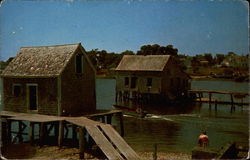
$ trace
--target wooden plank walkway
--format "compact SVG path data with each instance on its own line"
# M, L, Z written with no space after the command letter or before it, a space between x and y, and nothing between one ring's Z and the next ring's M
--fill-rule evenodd
M86 129L96 143L107 157L108 159L115 160L122 160L124 159L114 147L108 140L100 130L97 126L86 126Z
M236 95L249 96L249 93L236 92L224 91L209 90L188 90L189 93L210 93L225 94Z
M66 121L67 122L68 122L81 127L90 126L92 126L101 125L102 123L91 120L85 117L64 117Z
M63 140L64 134L64 130L65 122L72 124L80 128L80 130L86 129L86 130L96 143L106 156L108 159L123 160L125 159L130 160L135 160L133 159L139 160L140 158L136 153L125 141L117 132L111 125L105 124L89 119L86 117L71 117L53 116L29 113L21 113L6 111L1 111L0 116L4 119L8 120L7 123L8 126L11 127L11 121L17 121L22 123L22 121L26 121L30 122L29 134L30 138L30 142L32 143L34 139L34 124L40 124L39 131L40 141L42 142L44 137L46 133L45 128L45 124L52 124L56 123L55 128L56 136L59 132L58 145L61 146ZM79 140L82 144L78 146L84 145L84 134L79 134ZM18 136L25 133L22 132L25 130L20 127L18 132ZM112 111L107 114L122 113L119 111ZM10 127L6 133L11 135L11 128ZM84 151L84 148L80 147L80 152ZM104 114L91 115L94 116L101 116Z
M110 139L110 140L117 148L120 152L121 153L127 158L125 159L129 159L133 160L134 159L139 160L140 158L137 154L125 141L115 130L111 125L102 125L100 126L101 128Z
M250 95L248 94L250 93L234 92L225 91L207 90L188 90L189 94L195 94L196 98L194 101L203 102L215 103L215 104L219 103L228 104L232 104L230 105L234 106L234 104L239 105L249 105L249 102L244 102L243 99ZM228 95L230 96L230 100L220 100L214 99L212 98L212 94L223 94ZM203 97L203 93L207 93L208 94L208 98ZM237 99L242 101L240 102L238 102L234 100ZM198 97L197 95L198 93Z

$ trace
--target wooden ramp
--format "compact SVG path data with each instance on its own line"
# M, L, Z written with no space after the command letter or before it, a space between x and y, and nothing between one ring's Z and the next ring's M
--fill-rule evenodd
M138 160L140 159L138 155L135 152L123 139L114 129L111 125L102 125L96 126L90 125L92 126L85 126L87 131L96 143L104 153L107 157L109 159L121 160L125 159L130 160Z

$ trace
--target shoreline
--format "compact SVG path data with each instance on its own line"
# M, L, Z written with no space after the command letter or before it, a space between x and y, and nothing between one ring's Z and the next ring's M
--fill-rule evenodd
M203 75L195 76L197 75L190 75L192 81L193 80L201 80L216 81L229 81L236 82L238 81L233 80L235 79L229 78L219 78L219 77L217 78L209 76ZM98 75L97 73L96 78L97 79L115 79L115 77L113 76L109 76L104 74ZM243 83L245 82L249 82L247 81L242 81ZM238 83L242 83L240 82L238 82Z
M41 147L37 146L33 146L28 143L23 143L21 144L16 144L6 147L4 157L8 159L66 159L79 159L79 148L63 147L59 148L58 146L45 146ZM183 153L165 152L157 152L157 159L159 160L174 159L178 159L187 160L191 159L191 155ZM144 160L149 160L153 159L153 152L149 152L137 151L135 152ZM101 159L88 153L85 153L84 157L86 158L84 159Z

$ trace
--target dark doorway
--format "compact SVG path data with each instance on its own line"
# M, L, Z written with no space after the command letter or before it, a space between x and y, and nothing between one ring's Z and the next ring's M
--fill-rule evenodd
M37 86L35 85L31 85L29 86L28 87L29 92L28 90L29 96L29 109L32 110L37 110Z

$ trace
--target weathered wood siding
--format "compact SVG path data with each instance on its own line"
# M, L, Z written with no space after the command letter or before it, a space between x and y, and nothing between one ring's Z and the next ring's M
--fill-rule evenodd
M23 112L30 112L28 104L27 85L30 84L37 84L38 104L38 113L42 114L53 115L57 115L57 82L56 78L3 78L3 94L4 110L8 111ZM19 96L14 96L12 92L12 88L13 84L17 84L21 86L21 92Z
M140 93L148 93L157 94L161 93L161 77L157 76L159 74L145 73L144 74L140 72L141 73L132 73L134 74L126 73L122 73L117 75L116 82L117 91L136 91ZM130 83L131 85L131 78L133 77L137 77L137 81L136 86L135 88L131 88ZM152 84L151 86L147 86L147 80L148 78L152 78ZM125 85L125 78L128 77L129 79L129 84L127 85Z
M171 99L171 97L175 96L179 96L182 93L187 93L188 87L188 79L187 75L183 72L182 71L175 61L171 58L165 68L162 75L162 88L163 94L167 97Z
M83 73L76 73L76 59L75 57L77 53L79 53L83 54L81 49L79 48L78 48L72 58L63 72L61 76L61 103L62 115L79 115L83 113L92 112L90 111L95 111L96 107L95 81L95 73L93 69L92 69L85 56L83 56Z
M170 58L163 71L162 72L158 71L117 71L116 74L116 90L117 92L122 91L135 91L139 93L152 94L160 94L160 97L165 97L165 99L173 99L182 94L183 93L187 94L187 91L190 86L188 86L188 78L186 74L181 70L176 61L172 58ZM131 78L133 77L137 77L137 83L136 88L131 88L130 83L131 85ZM152 78L152 86L147 86L147 80L148 78ZM125 85L125 78L128 77L129 79L129 85Z

